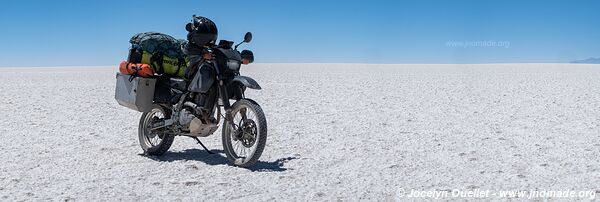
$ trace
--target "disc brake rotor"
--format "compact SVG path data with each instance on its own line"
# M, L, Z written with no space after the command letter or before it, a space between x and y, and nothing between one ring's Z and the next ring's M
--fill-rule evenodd
M255 144L256 138L257 133L256 124L253 120L249 119L245 121L241 127L243 133L241 139L243 145L248 148Z

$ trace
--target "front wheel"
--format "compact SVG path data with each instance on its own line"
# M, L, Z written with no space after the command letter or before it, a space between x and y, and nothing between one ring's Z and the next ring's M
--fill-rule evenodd
M143 113L141 117L138 129L139 139L140 145L144 151L145 154L155 156L164 154L168 150L172 144L174 139L174 135L169 133L166 128L162 128L152 129L156 124L169 118L170 114L164 108L159 105L154 104L151 111Z
M231 162L236 166L245 167L249 167L253 165L257 162L263 151L266 143L267 135L267 124L265 116L261 108L256 102L247 99L243 99L234 103L231 108L231 113L233 120L233 125L226 120L224 122L222 132L222 140L225 153L230 162Z

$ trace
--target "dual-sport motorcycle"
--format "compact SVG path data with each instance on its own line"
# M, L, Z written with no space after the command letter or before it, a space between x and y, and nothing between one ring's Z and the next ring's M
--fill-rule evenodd
M222 139L223 149L229 161L235 166L248 167L256 163L264 150L267 137L267 122L261 106L256 102L246 97L244 92L248 88L258 90L262 89L255 80L249 77L241 76L239 71L242 64L248 64L254 61L253 53L248 50L238 52L237 47L243 43L249 43L253 35L249 32L244 36L244 41L234 46L232 41L221 40L218 45L209 46L194 70L201 71L200 66L205 66L211 69L213 81L207 93L190 92L188 86L194 84L196 77L190 84L181 78L167 78L168 90L173 96L175 101L162 103L154 101L150 109L142 114L139 124L139 141L146 154L153 155L160 155L164 153L170 148L175 136L186 136L194 138L207 152L211 153L197 137L207 137L214 133L222 119ZM232 105L230 100L235 100Z

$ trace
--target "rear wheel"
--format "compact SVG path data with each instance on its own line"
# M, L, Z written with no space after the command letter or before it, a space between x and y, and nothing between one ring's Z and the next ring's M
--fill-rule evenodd
M226 119L224 122L222 132L222 138L224 150L227 157L232 164L242 167L249 167L253 165L257 162L263 151L266 143L267 135L267 124L265 116L260 106L252 101L243 99L234 103L231 110L234 125L231 125Z
M170 114L162 107L159 105L154 105L151 111L143 113L141 117L138 129L139 139L140 145L144 151L145 154L150 155L162 155L169 149L172 144L174 139L174 135L169 133L165 128L152 129L156 124L169 118Z

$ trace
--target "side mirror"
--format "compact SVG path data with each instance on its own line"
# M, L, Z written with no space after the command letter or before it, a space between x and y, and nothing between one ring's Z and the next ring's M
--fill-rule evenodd
M240 54L242 59L242 63L244 64L248 64L254 62L254 56L252 51L248 50L243 50Z
M244 42L247 43L251 42L252 38L252 34L251 32L247 32L244 37Z
M243 43L249 43L252 39L252 34L251 32L247 32L244 37L244 40L236 45L235 46L235 50L237 50L237 47Z

